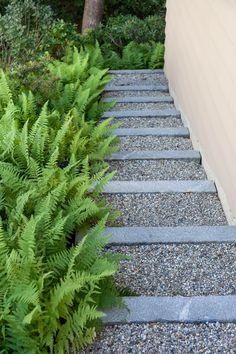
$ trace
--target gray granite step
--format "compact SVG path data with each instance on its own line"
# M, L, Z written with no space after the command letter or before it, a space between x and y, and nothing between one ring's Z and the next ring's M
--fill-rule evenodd
M125 75L129 74L133 75L140 74L163 74L164 76L164 70L162 69L143 69L129 70L126 69L122 70L109 70L109 73L115 75Z
M164 117L170 118L168 117L180 118L180 112L175 109L164 109L162 110L133 110L113 111L105 112L102 117L103 118L107 118L112 117L117 118L136 117L142 117L143 119L151 117L158 118L166 118Z
M201 157L199 152L194 150L184 150L182 151L180 150L176 151L172 150L170 151L125 151L114 153L109 157L107 157L107 160L113 161L126 160L175 160L190 161L194 161L200 163Z
M105 88L105 92L111 91L115 92L116 91L159 91L168 92L168 86L166 85L126 85L114 85L111 83L112 84L108 84Z
M111 238L109 242L112 245L139 245L162 244L181 244L185 243L189 244L210 243L236 243L236 226L230 226L226 225L224 226L200 226L178 227L108 227L105 231L104 235L111 235Z
M105 324L114 324L158 322L182 322L186 323L207 322L236 322L236 296L205 296L183 297L148 297L142 296L140 297L127 297L123 299L128 309L112 309L106 311L106 315L103 320Z
M121 97L117 96L111 97L106 97L101 100L104 102L112 102L114 101L118 103L173 103L173 99L172 97L167 95L165 96L161 95L163 96L141 96L135 97L131 96Z
M121 128L114 130L114 134L120 137L129 136L148 136L167 137L184 137L189 138L190 134L188 128L182 127L178 127L180 128Z
M104 187L103 192L105 194L128 194L133 193L131 194L150 193L216 193L216 189L215 184L211 181L198 181L200 180L195 181L191 180L189 181L184 181L111 181Z

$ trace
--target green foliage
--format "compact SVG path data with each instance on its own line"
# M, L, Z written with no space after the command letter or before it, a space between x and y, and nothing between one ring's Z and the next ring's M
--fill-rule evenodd
M121 52L123 48L127 45L132 41L137 42L135 43L159 42L163 43L165 38L165 22L163 17L156 15L147 17L142 20L135 16L131 15L122 15L115 17L110 17L106 23L98 28L95 32L95 36L101 45L105 43L106 45L109 44L112 49L116 51Z
M103 106L99 106L100 95L104 86L109 80L105 70L99 70L92 66L93 59L84 48L80 53L76 49L68 51L63 61L54 61L47 66L48 80L54 78L54 90L48 98L41 92L39 97L32 91L20 91L21 84L16 87L13 79L6 76L4 72L0 72L0 267L1 271L0 288L0 350L4 353L67 353L71 350L76 352L94 339L97 322L103 314L97 309L120 303L118 290L114 286L113 275L117 270L121 257L103 251L108 239L102 235L107 218L113 218L108 213L108 209L100 195L104 186L111 177L103 158L114 150L116 138L111 135L110 119L98 124L99 115L95 112L102 112ZM78 244L74 246L76 233L78 234ZM99 53L98 45L94 50Z
M44 50L44 43L47 41L48 33L53 24L53 17L51 9L49 6L40 5L39 3L32 0L25 0L21 1L17 0L11 0L5 10L4 15L0 15L0 47L1 65L4 67L14 61L18 62L35 57L36 55Z
M106 18L109 18L110 16L114 16L131 14L138 17L142 19L146 17L151 15L156 14L164 16L165 14L165 8L166 0L143 0L140 4L140 0L105 0L105 14Z

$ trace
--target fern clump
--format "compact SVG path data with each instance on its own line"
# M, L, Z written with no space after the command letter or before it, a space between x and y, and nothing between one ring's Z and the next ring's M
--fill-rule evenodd
M120 256L104 252L108 239L103 234L106 221L114 218L101 195L104 186L112 177L104 158L116 149L116 138L112 133L111 119L99 121L100 116L107 107L104 103L100 102L100 96L104 87L110 79L106 71L95 68L89 54L75 49L68 51L63 61L55 61L48 66L48 74L53 79L54 91L49 94L30 91L17 92L14 88L14 82L2 71L0 75L0 252L1 283L0 290L0 351L4 353L63 353L76 352L94 339L98 322L103 315L102 308L120 303L119 293L114 284L113 276L119 266Z

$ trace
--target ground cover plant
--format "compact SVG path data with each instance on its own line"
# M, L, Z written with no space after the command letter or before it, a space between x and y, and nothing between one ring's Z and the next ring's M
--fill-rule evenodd
M75 352L95 338L96 324L103 314L97 309L119 302L118 292L113 283L113 275L117 270L120 257L102 252L108 240L102 236L103 229L109 216L107 208L100 196L103 186L111 177L107 172L104 156L113 150L115 137L109 135L109 120L97 125L99 117L103 110L99 105L99 95L107 81L106 72L97 69L90 65L89 57L84 52L80 54L75 48L61 62L55 61L48 68L50 74L57 77L55 84L56 90L42 107L32 92L22 92L17 97L13 82L2 72L0 79L0 108L1 112L0 125L0 196L0 259L1 275L0 298L1 351L21 353L65 353L71 349ZM75 233L79 231L80 243L74 244Z

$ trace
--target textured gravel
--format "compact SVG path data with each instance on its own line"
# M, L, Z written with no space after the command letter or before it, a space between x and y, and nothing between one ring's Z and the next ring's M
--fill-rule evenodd
M114 108L111 108L116 111L129 110L159 110L170 109L174 109L175 107L174 105L170 103L161 102L159 103L117 103Z
M103 332L99 334L96 342L90 348L80 353L107 354L125 354L129 353L136 354L221 354L235 354L236 350L236 324L223 324L217 323L195 324L174 324L153 323L149 324L138 324L116 325L112 327L106 327Z
M109 161L111 170L116 170L117 172L113 179L114 180L138 180L142 181L147 180L191 180L193 179L202 180L207 178L204 170L202 166L195 162L185 162L174 160L162 160L158 161L154 160L153 161L143 160L139 160L135 161Z
M164 245L112 247L111 249L116 252L118 251L131 257L130 260L123 261L121 269L116 276L116 280L119 285L129 287L140 295L161 296L179 296L222 295L232 295L236 294L236 245L232 244L225 244L191 245L184 244L180 245Z
M156 90L151 90L153 91L112 91L104 92L103 95L104 98L113 97L144 97L149 96L147 97L153 96L151 97L162 96L168 96L170 95L169 92L165 92Z
M111 84L114 85L142 85L153 85L151 84L160 85L167 85L167 80L164 75L163 73L155 73L149 74L151 73L147 74L125 74L127 75L122 74L118 74L112 75L112 79Z
M114 210L121 210L121 215L116 221L116 225L127 226L165 226L210 225L223 225L227 223L221 204L216 194L212 193L175 193L171 194L165 193L145 193L141 194L118 194L106 195L107 200Z
M186 150L193 149L193 147L190 138L176 137L169 137L141 136L130 136L126 137L120 137L120 141L119 146L121 151L128 151L155 150Z
M128 117L130 118L114 119L113 120L114 123L121 123L121 127L124 128L140 128L144 127L148 128L167 127L182 127L183 125L183 121L182 123L181 119L168 117L166 118L157 118L153 117L153 118L133 117Z

